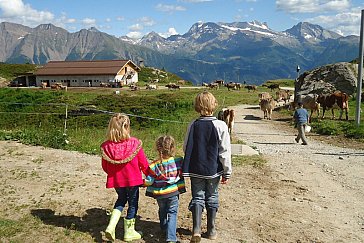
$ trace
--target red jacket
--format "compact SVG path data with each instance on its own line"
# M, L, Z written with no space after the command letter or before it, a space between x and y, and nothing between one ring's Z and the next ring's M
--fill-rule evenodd
M107 173L107 177L106 188L130 187L135 186L143 185L142 171L146 175L148 175L148 168L149 166L148 161L142 148L142 142L136 138L132 137L130 139L119 142L106 141L101 145L102 159L102 166L103 170Z

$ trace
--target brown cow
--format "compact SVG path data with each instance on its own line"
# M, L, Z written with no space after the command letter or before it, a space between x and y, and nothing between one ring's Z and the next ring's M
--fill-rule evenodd
M268 92L261 92L263 93L259 93L258 98L259 96L259 102L263 99L267 99L272 98L271 94Z
M272 93L274 89L280 89L280 85L275 83L272 84L268 84L270 85L265 84L261 86L264 86L268 88L271 89Z
M275 107L276 103L274 99L273 98L269 98L267 99L262 99L259 104L260 105L260 109L264 112L264 116L263 119L265 119L265 118L270 120L272 119L271 114L272 116L272 112Z
M227 124L230 135L233 129L235 118L235 110L233 109L223 108L218 114L218 119L223 121Z
M218 90L219 88L219 84L217 83L210 83L209 85L208 83L208 87L211 89L215 89Z
M230 92L230 89L236 90L237 88L237 87L236 83L231 83L233 82L229 83L225 84L225 85L228 89Z
M285 90L281 89L277 91L276 94L276 101L278 101L283 100L286 105L287 101L289 101L292 95L289 90Z
M235 116L235 110L233 109L229 109L229 114L227 126L228 126L228 131L231 135L234 126Z
M301 98L301 102L303 103L303 107L306 109L310 110L309 122L311 122L312 118L313 112L316 112L317 113L317 117L319 117L320 113L320 105L317 101L317 95L313 94L309 94ZM290 104L290 110L294 110L297 106L298 105L294 102L293 102L291 103Z
M330 94L323 94L319 95L318 99L318 103L323 107L323 111L322 118L324 118L324 116L326 109L331 109L332 113L332 119L336 118L335 117L334 110L332 109L336 108L340 108L340 114L339 118L341 121L343 112L345 109L346 120L348 120L348 112L349 108L348 101L349 96L345 93L340 91L335 91L334 93Z
M257 86L255 85L246 85L245 88L249 90L247 91L250 92L250 90L255 91L257 90Z

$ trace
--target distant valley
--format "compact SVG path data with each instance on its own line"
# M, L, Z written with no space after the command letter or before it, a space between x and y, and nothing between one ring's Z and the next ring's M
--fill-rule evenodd
M243 82L250 84L260 84L269 79L286 78L293 78L297 77L296 66L300 65L302 72L326 64L352 60L358 57L359 36L341 36L320 26L304 22L299 23L291 28L281 32L270 29L267 24L256 21L251 22L217 23L210 22L194 24L187 33L163 38L153 31L139 40L132 39L125 37L116 37L93 28L72 33L51 24L43 24L33 28L13 23L4 22L0 24L0 61L10 63L26 63L43 64L51 60L91 60L114 59L131 59L138 65L142 60L145 65L167 70L197 84L204 82L210 82L216 79L225 79L226 81Z

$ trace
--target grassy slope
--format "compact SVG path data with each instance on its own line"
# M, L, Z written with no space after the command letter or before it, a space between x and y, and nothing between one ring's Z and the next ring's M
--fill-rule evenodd
M104 140L107 124L110 114L98 114L93 111L87 116L81 116L71 115L77 112L86 113L88 108L117 112L124 112L146 117L177 121L183 123L174 123L166 121L156 121L142 118L132 117L132 135L142 139L148 158L154 158L156 155L153 148L155 138L162 134L170 134L177 139L178 154L182 154L181 145L188 122L197 117L192 105L193 98L202 89L184 89L177 91L160 90L150 91L143 89L137 92L122 89L120 95L113 94L114 89L71 89L67 92L58 92L49 90L31 89L3 88L0 92L0 121L0 139L17 139L24 143L36 144L58 148L73 150L94 154L99 154L99 144ZM30 215L19 219L11 219L5 216L0 216L0 238L8 241L15 242L24 235L34 235L39 238L45 235L51 235L56 242L89 242L94 241L91 234L74 227L59 227L46 225L43 221L36 217ZM238 104L258 104L258 98L257 93L263 91L269 91L265 88L258 86L258 92L249 92L244 89L240 91L228 91L224 88L216 91L211 91L217 98L221 107L230 106ZM320 126L324 127L326 132L335 133L352 131L363 136L364 127L357 130L343 129L354 122L324 120L324 121L315 120L313 125L316 132ZM234 166L250 165L255 166L262 166L265 162L262 156L233 156L233 162ZM67 136L63 135L66 106L63 104L68 104L69 117L67 121ZM292 114L287 111L282 111L281 116L290 118ZM350 117L352 118L355 109L351 109ZM350 107L353 107L353 101L350 101Z

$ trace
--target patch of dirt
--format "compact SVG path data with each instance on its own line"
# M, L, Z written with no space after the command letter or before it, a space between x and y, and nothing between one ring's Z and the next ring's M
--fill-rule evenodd
M295 130L283 122L274 120L274 113L272 121L262 120L262 112L254 106L241 105L233 107L236 111L236 119L233 135L259 151L268 162L261 169L250 166L233 167L233 176L227 185L220 185L220 207L217 218L218 238L216 242L364 242L364 150L334 146L322 141L314 134L308 135L309 146L294 143ZM112 190L105 189L106 176L102 170L100 157L73 152L25 145L9 141L0 141L0 177L2 181L0 204L0 217L17 220L31 215L39 218L44 225L53 226L66 230L71 228L89 235L88 241L102 242L104 238L103 232L108 224L107 211L112 209L117 194ZM135 242L164 242L163 237L159 232L158 207L155 200L144 195L146 189L140 188L139 217L136 228L144 233L143 240ZM192 222L191 213L186 209L191 198L189 181L187 180L188 192L181 195L178 226L178 235L182 242L190 242ZM52 234L46 234L42 231L33 231L28 235L18 235L10 239L0 238L6 242L17 240L29 242L50 242L54 239ZM123 228L121 220L117 228L117 242L122 242ZM203 231L206 231L206 220L203 220ZM202 242L211 242L203 237Z

